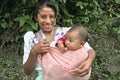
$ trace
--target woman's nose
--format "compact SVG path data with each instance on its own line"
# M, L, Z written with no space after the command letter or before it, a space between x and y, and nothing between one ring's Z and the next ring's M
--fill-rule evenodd
M46 19L46 23L50 23L51 21L51 20L48 16Z

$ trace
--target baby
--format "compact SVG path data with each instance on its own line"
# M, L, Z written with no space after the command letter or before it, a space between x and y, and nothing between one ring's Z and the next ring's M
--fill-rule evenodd
M76 50L84 46L85 42L87 41L88 33L86 29L85 29L83 25L79 24L80 25L75 25L69 30L65 36L59 39L58 40L56 44L56 45L61 52L64 52L68 50Z

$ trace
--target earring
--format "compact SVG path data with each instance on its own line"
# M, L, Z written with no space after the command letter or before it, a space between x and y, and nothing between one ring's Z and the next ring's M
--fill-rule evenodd
M55 21L54 26L56 26L56 22Z
M37 21L36 23L35 23L37 27L38 25Z

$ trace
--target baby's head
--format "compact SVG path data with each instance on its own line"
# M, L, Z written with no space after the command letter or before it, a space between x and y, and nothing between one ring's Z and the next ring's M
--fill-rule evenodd
M84 46L85 42L86 42L88 37L88 33L84 26L80 24L75 24L77 25L72 26L72 28L68 31L66 35L66 39L65 44L67 48L71 50L75 50L80 48Z

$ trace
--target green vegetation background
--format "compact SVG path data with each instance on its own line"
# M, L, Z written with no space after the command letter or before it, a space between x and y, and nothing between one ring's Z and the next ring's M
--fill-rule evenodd
M58 11L57 25L62 26L71 26L72 24L79 23L86 25L89 32L89 39L88 41L91 46L95 49L96 53L96 58L92 66L92 75L90 79L91 80L120 80L120 29L120 0L50 0L56 3L55 4L59 12ZM37 75L35 71L33 71L33 73L28 76L24 74L22 61L23 51L23 37L25 33L26 32L30 30L36 31L38 30L38 26L36 25L32 19L33 8L36 2L40 1L38 0L0 0L0 80L34 80Z

